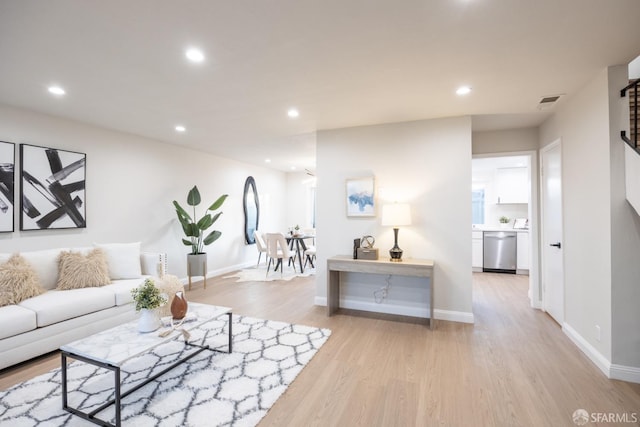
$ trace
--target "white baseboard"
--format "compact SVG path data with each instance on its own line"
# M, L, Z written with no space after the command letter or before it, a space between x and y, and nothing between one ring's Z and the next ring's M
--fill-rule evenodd
M565 322L563 325L562 330L587 357L604 373L607 378L636 383L640 383L640 368L636 367L613 364L590 344L576 331L569 325Z
M232 272L244 269L255 265L255 263L251 261L246 262L210 271L208 271L206 275L207 279ZM188 277L178 279L184 284L188 284ZM194 276L199 281L201 276Z
M367 303L348 301L346 302L342 301L340 306L350 309L379 312L390 314L394 314L417 317L428 318L428 309L399 306L390 308L388 306L380 307L380 305L372 303ZM435 309L434 314L435 319L467 323L474 323L473 313L452 311ZM318 306L327 306L327 298L316 296L313 303Z
M640 383L640 368L614 364L612 363L609 378L619 380L636 383Z
M611 368L611 362L589 343L574 329L568 324L565 321L562 326L562 330L581 351L608 377L606 378L611 378L610 374Z
M438 309L434 309L434 315L435 319L440 320L444 320L465 323L474 324L474 316L472 312L464 312L445 310Z

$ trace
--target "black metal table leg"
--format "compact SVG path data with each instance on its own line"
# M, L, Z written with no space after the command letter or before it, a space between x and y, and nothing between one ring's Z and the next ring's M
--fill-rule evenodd
M228 345L229 353L232 353L232 340L233 342L232 335L232 312L229 312L228 315L228 340L229 338Z

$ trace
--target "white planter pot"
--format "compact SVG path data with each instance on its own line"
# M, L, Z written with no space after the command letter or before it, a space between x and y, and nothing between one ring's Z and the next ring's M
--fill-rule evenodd
M187 259L188 257L188 264L187 268L188 276L206 276L206 267L207 253L201 253L199 254L188 254Z
M138 322L138 332L145 333L152 332L158 329L161 325L160 320L156 311L157 310L141 309L141 313Z

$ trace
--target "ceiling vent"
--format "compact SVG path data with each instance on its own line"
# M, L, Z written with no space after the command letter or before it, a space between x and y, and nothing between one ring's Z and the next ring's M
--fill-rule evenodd
M540 110L547 109L552 107L555 106L558 101L563 95L564 94L561 94L557 95L551 95L542 97L538 104L537 108Z

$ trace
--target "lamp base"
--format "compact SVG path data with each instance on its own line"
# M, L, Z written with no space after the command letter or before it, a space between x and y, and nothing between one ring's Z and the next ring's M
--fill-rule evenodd
M402 262L402 256L403 252L398 246L394 246L393 248L389 250L390 257L390 261L393 262Z
M389 250L390 258L391 256L390 261L393 262L401 262L402 260L402 255L403 251L399 248L398 243L398 233L399 229L396 227L394 227L394 247Z

